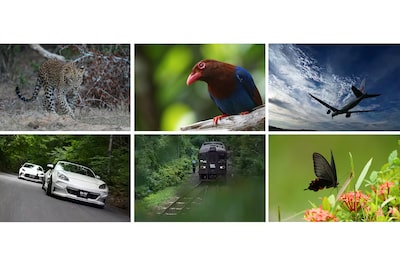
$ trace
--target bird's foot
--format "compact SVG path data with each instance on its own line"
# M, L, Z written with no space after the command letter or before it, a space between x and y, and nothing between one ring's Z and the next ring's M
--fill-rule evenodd
M216 125L218 124L218 120L219 120L230 115L226 114L221 114L223 115L219 115L213 118L213 122L215 126Z

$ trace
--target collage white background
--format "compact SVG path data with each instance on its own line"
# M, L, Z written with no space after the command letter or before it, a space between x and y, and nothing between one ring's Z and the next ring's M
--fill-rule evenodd
M130 43L132 48L132 94L134 94L134 43L266 43L266 62L268 62L268 43L400 43L398 8L395 1L355 1L347 0L327 1L305 0L275 1L249 0L245 1L223 0L182 1L176 0L151 0L141 1L115 0L109 1L101 0L37 1L15 0L0 3L0 43ZM399 224L367 223L198 223L133 223L0 223L0 261L3 266L192 266L294 266L301 264L308 266L358 265L375 266L383 264L396 264L398 252ZM134 115L132 111L131 118L132 154L134 141ZM266 158L266 177L268 181L268 151ZM268 132L266 132L266 145L268 150ZM268 208L268 182L266 203Z

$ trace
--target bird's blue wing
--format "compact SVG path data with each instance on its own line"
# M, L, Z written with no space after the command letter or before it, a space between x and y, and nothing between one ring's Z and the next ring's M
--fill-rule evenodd
M237 66L236 68L235 75L237 80L239 84L247 93L254 102L254 99L258 93L257 88L251 75L247 70L241 67ZM256 107L262 103L254 103Z

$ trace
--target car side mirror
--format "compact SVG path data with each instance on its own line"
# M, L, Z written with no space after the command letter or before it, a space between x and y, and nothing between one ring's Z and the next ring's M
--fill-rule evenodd
M48 168L53 169L54 167L54 165L52 164L47 164L47 166Z
M95 175L96 180L97 179L101 179L102 178L98 175Z

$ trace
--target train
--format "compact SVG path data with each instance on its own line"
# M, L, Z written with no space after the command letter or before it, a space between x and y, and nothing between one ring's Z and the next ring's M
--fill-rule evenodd
M224 144L221 142L214 141L210 142L204 142L201 147L198 154L198 158L199 168L198 172L200 180L204 180L217 179L217 177L221 176L226 180L227 168L227 162L228 154Z

